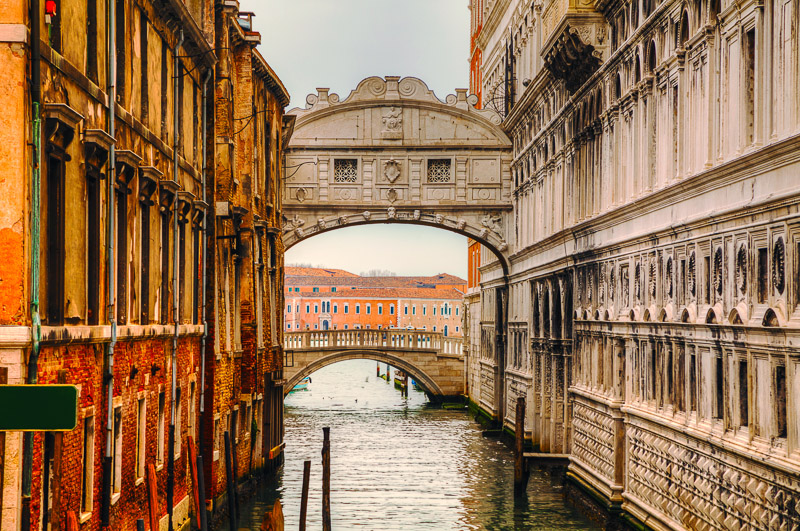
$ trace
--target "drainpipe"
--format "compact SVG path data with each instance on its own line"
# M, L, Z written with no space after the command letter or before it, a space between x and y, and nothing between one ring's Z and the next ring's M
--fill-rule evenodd
M41 323L39 311L40 230L40 183L41 153L41 119L40 115L41 97L40 22L40 0L30 0L30 24L31 82L32 134L33 146L31 178L31 287L31 333L32 347L28 362L26 383L35 385L38 380L38 362L41 333ZM23 432L23 456L21 529L30 529L30 510L34 438L32 432Z
M206 276L208 224L209 212L207 211L203 219L202 240L201 293L202 306L201 319L203 326L203 332L201 340L200 356L201 360L200 405L199 431L200 439L197 469L199 478L204 475L203 461L205 442L204 436L205 402L205 373L206 341L208 333L207 327L205 298L206 294ZM203 80L202 97L202 155L201 184L204 204L208 205L206 187L206 177L207 155L206 143L207 139L207 88L213 71L210 67ZM200 495L198 511L201 531L207 531L207 516L205 508L205 500L204 481L200 481L199 495Z
M107 408L105 454L103 460L103 495L101 509L101 526L108 526L110 522L110 511L112 491L112 475L114 410L113 405L114 381L114 351L117 338L115 270L114 265L116 230L115 229L116 213L114 192L115 172L115 131L116 77L116 31L115 0L108 0L107 5L107 48L108 63L107 67L108 127L108 134L113 139L109 150L108 171L106 178L107 192L106 196L107 208L107 246L106 257L107 279L107 316L110 326L110 338L107 348L106 365L107 371L105 375Z
M178 274L179 270L178 237L178 214L173 207L173 273L172 277L173 291L173 311L174 331L172 343L171 362L171 411L168 446L167 495L168 517L168 529L173 530L174 479L175 418L176 414L177 356L179 325L178 302ZM178 52L184 41L183 31L181 30L176 44L173 50L173 109L173 180L177 183L179 175L178 141L180 137L179 124L179 108L178 79L181 74ZM177 206L177 198L173 205Z

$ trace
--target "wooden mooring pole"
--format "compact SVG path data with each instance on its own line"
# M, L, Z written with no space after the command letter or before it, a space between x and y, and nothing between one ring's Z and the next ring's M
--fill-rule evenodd
M515 441L514 456L515 460L514 471L514 492L515 496L519 496L525 493L527 487L528 475L524 454L524 437L525 415L525 399L522 395L517 398L515 417Z
M308 500L309 493L310 473L311 461L304 461L303 480L301 502L299 527L299 531L305 531L306 527L306 523Z
M323 470L322 479L322 507L323 531L331 531L330 486L330 427L323 427L323 433L324 435L322 453L322 466Z

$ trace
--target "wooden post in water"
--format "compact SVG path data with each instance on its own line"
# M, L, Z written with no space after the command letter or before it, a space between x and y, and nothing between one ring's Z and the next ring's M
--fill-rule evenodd
M306 527L306 522L308 501L310 477L310 473L311 461L306 460L304 463L303 479L300 514L299 531L305 531Z
M524 455L524 437L525 415L525 399L522 395L517 398L515 417L515 442L514 455L515 459L514 472L514 492L515 496L519 496L525 493L528 479Z
M322 505L323 531L331 531L330 486L330 427L323 427L323 433L324 435L322 453L322 466L323 470L322 479Z
M408 397L408 393L409 393L408 389L409 381L408 375L406 372L404 375L404 388L403 390L405 397Z

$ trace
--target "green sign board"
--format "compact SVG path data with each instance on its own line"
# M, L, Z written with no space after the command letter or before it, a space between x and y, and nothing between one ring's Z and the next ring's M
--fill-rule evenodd
M78 388L73 385L0 385L0 431L71 431L77 426Z

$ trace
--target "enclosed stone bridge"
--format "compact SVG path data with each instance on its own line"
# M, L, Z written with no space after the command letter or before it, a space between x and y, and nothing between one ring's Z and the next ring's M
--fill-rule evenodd
M287 332L284 336L285 357L284 374L287 382L284 388L286 394L304 378L324 367L340 361L356 359L370 359L389 364L409 374L425 391L431 400L437 401L463 395L465 388L465 372L461 338L448 338L439 333L403 330L342 330Z
M294 130L287 149L283 197L283 240L287 248L317 234L347 226L371 223L408 223L432 226L466 235L480 242L493 251L507 264L511 221L508 217L512 209L511 142L499 127L501 119L494 111L476 109L477 98L463 89L441 101L419 78L367 77L344 101L324 88L308 96L306 109L293 109L289 114L295 116Z

